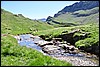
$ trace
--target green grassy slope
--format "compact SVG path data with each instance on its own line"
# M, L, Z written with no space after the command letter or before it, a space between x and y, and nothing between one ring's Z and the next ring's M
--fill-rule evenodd
M45 23L43 23L39 21L35 20L31 20L22 16L17 16L9 12L2 9L1 18L1 33L5 34L9 33L14 34L18 34L32 32L39 30L44 30L53 28L54 27Z
M14 38L10 35L5 36L1 37L1 66L71 66L71 64L63 61L57 60L48 56L45 56L41 53L31 48L24 47L19 45L18 44L15 38Z
M99 18L98 20L99 16L99 7L97 7L87 10L81 10L73 12L69 12L64 14L62 14L57 17L53 17L52 21L53 20L61 23L65 23L66 25L71 24L68 26L72 26L70 25L74 26L74 24L77 25L84 24L95 23L99 23ZM54 25L56 24L52 22L51 22L50 23Z
M16 39L11 36L14 35L26 33L32 32L33 33L37 31L38 29L38 31L50 29L53 29L53 26L51 26L45 23L39 22L37 20L33 20L35 21L29 19L22 16L18 16L11 13L2 9L1 12L1 36L2 34L1 39L1 66L71 66L71 64L67 62L62 61L51 58L52 57L45 56L41 53L31 48L23 47L22 47L18 44Z

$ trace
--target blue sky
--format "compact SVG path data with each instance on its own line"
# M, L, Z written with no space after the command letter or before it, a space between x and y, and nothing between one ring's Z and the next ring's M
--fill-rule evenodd
M24 14L22 15L31 19L36 19L47 18L49 16L54 16L54 14L61 10L66 6L72 5L73 3L78 2L80 1L1 1L1 8L2 8L8 11L13 13L14 14Z

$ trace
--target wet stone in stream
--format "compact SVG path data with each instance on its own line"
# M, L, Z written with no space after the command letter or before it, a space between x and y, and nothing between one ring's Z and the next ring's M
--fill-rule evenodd
M16 36L13 37L17 39L19 44L22 46L26 46L37 50L41 52L45 55L59 57L63 57L63 56L67 58L68 57L72 57L77 58L75 57L80 58L78 57L83 58L82 60L86 58L86 54L79 51L78 48L75 47L71 45L70 46L66 44L62 43L58 42L60 43L55 43L52 41L46 41L41 38L37 36L34 36L30 34L26 34L22 35ZM70 60L72 59L70 58L69 58Z

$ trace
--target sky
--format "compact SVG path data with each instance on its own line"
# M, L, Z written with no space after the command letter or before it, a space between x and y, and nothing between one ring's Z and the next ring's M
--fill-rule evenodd
M59 11L63 9L65 7L71 5L76 2L80 2L78 1L1 1L1 8L6 10L7 11L8 11L14 14L21 14L26 17L32 19L36 19L47 18L48 16L52 16L53 18L54 14L55 14Z

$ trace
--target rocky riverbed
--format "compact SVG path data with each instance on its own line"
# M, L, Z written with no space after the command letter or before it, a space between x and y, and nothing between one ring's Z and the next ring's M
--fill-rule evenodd
M99 66L99 64L94 61L87 58L80 57L68 56L52 56L55 58L59 60L62 60L72 63L73 66Z
M75 66L99 66L99 61L97 59L99 58L95 55L94 55L87 53L80 52L80 50L74 46L72 45L69 44L71 43L61 42L58 40L61 38L54 38L54 39L50 41L46 41L41 38L37 36L34 36L30 34L22 34L24 35L15 36L13 37L17 39L19 44L21 45L25 45L26 46L37 50L41 52L45 55L46 55L50 56L59 60L63 60L71 63Z

